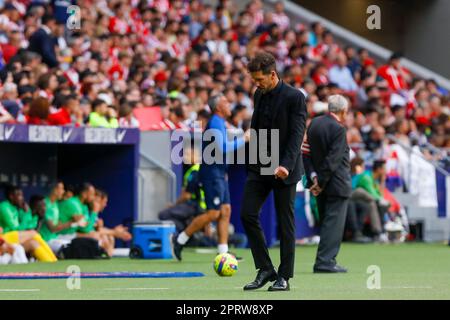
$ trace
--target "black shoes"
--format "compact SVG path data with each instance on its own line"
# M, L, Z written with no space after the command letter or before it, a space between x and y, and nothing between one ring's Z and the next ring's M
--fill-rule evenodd
M353 237L351 241L351 242L356 243L364 244L368 243L372 243L374 241L370 238L365 236L360 232L355 232Z
M282 277L278 277L276 281L268 288L268 291L289 291L290 289L290 287L288 281Z
M253 290L261 288L270 281L275 281L277 278L277 274L275 270L274 269L264 270L260 269L254 281L244 286L243 290Z
M178 243L177 238L178 235L177 234L173 234L171 238L171 243L172 255L179 261L183 260L181 254L183 247L182 245Z
M372 243L374 241L370 238L365 236L357 236L353 238L352 238L351 242L355 243L364 244Z
M315 272L313 273L347 273L347 269L343 267L336 264L336 265L329 267L317 267L315 266L313 271Z

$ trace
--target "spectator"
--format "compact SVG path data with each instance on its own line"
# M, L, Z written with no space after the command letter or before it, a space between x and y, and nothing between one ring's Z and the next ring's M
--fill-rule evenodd
M115 110L109 107L105 101L100 99L96 99L92 104L92 108L93 112L90 113L89 118L89 122L88 122L91 127L118 128L118 121L115 117Z
M41 55L44 63L48 65L51 68L57 67L59 63L55 50L55 40L53 35L57 29L56 20L52 15L47 14L42 17L42 24L40 28L34 33L32 35L29 40L29 50L37 53Z
M14 119L10 113L0 104L0 123L5 123L14 120Z
M32 101L27 115L26 120L28 124L41 125L47 125L48 123L48 117L50 113L50 104L48 99L43 97L38 97Z
M309 34L309 43L312 47L316 47L318 44L320 40L321 42L323 31L324 33L324 29L321 23L319 22L313 22L311 25L311 30Z
M371 231L374 236L379 237L382 233L382 218L383 212L380 212L385 204L381 199L381 194L378 190L373 175L364 168L364 160L359 157L356 157L351 160L352 186L352 190L351 199L354 201L361 201L365 203L369 211L370 223ZM378 163L374 168L377 171L379 167Z
M328 84L329 80L329 75L327 67L323 64L318 64L315 69L313 73L312 78L316 84L317 85L324 85Z
M79 102L78 97L74 94L70 94L62 98L62 105L58 111L49 115L48 118L48 125L67 125L72 124L78 126L82 125L82 115L81 117Z
M139 128L139 121L134 117L133 112L133 108L128 104L124 104L120 107L119 112L119 127L138 128Z
M46 98L51 102L53 98L55 91L58 87L58 83L57 78L53 73L47 72L39 77L37 83L38 86L40 90L39 92L39 96Z
M446 134L449 92L440 87L434 80L419 78L401 66L399 54L393 55L388 63L375 61L366 48L345 47L318 21L308 26L299 24L295 31L285 27L289 24L282 1L277 2L273 11L263 8L260 0L250 1L239 13L235 1L223 0L214 8L199 1L116 1L109 6L106 1L92 2L77 0L77 6L90 8L89 13L83 14L82 29L64 34L62 25L58 25L48 13L52 11L59 22L65 21L64 4L51 5L44 3L37 6L32 2L7 2L0 15L0 24L4 33L0 35L0 44L3 55L0 76L3 86L3 93L0 100L4 108L0 112L0 121L26 123L29 118L30 101L39 95L48 99L50 117L31 119L29 123L44 124L63 114L64 104L60 97L75 94L80 106L78 116L71 115L71 123L88 124L95 99L103 99L109 107L106 117L108 124L118 121L116 107L128 102L132 108L157 106L164 115L162 123L152 128L172 129L178 127L188 130L196 126L195 121L209 111L207 103L211 96L222 91L232 103L232 108L240 104L248 108L243 123L249 122L253 108L251 97L255 87L245 69L246 60L262 49L276 54L280 77L310 96L308 107L310 111L317 100L324 103L330 93L339 92L348 96L354 109L360 112L349 126L350 137L358 144L362 136L364 143L352 150L365 157L365 152L382 151L385 143L369 136L386 131L394 134L397 119L403 121L401 128L409 127L407 134L401 134L403 140L418 139L419 148L424 149L430 143L442 148L448 144ZM446 159L448 151L443 149L435 154L436 159ZM120 117L121 125L129 126L132 120ZM66 113L63 121L56 122L69 123ZM24 15L18 14L21 7L25 10Z
M394 91L405 90L407 89L407 82L410 78L409 73L406 69L400 66L400 62L401 56L399 53L393 53L389 59L388 64L380 67L377 72L381 77L387 81L390 89Z
M286 14L284 10L284 5L283 1L277 1L275 4L275 12L273 15L273 21L279 26L281 31L285 31L289 26L290 24L290 20L288 16Z
M358 87L354 80L350 70L347 66L347 59L345 54L342 52L338 54L336 59L336 63L329 71L329 78L330 82L336 83L342 90L346 91L353 92L357 91Z
M20 101L18 100L18 96L17 85L13 82L6 82L3 87L3 94L2 98L1 103L8 113L9 113L15 118L16 118L20 109Z
M237 129L239 129L243 132L247 130L248 128L248 123L245 122L248 118L248 112L246 107L242 105L238 105L232 110L231 115L229 121L231 125Z

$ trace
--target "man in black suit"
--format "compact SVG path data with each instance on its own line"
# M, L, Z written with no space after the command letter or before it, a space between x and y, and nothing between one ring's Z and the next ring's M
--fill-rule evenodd
M312 120L307 132L307 136L302 147L303 159L312 194L317 197L320 222L320 241L314 267L314 273L324 273L347 272L347 270L337 264L335 259L339 251L345 225L348 202L351 192L351 181L349 157L349 148L346 137L346 130L344 124L349 102L342 95L331 95L328 100L328 107L329 113L317 117Z
M251 122L252 136L250 140L250 146L247 180L244 189L241 217L243 225L248 237L256 269L259 269L255 280L245 286L243 290L251 290L260 288L270 281L275 281L273 285L269 287L269 291L282 291L289 290L288 280L293 277L294 266L295 248L294 202L296 190L296 185L303 175L303 168L301 154L301 144L305 129L307 113L304 96L301 92L280 80L276 71L276 62L272 55L264 52L256 55L249 63L247 67L257 87L254 97L254 111ZM280 232L280 253L281 263L276 273L269 255L259 220L260 209L272 190L273 191L277 216L277 221ZM261 159L260 154L270 155L270 167ZM261 143L266 146L259 150L255 146ZM251 161L254 157L258 154L257 161ZM267 135L263 134L261 129L266 129ZM271 140L272 135L279 138Z
M38 53L42 56L42 61L50 67L50 68L57 67L59 64L55 50L56 40L54 36L55 31L57 27L56 23L56 19L51 15L46 14L42 18L42 24L40 28L32 34L29 40L29 45L28 50Z

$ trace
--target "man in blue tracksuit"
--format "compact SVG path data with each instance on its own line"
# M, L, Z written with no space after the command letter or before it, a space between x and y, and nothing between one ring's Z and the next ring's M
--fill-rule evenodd
M206 226L213 221L217 221L218 239L218 253L224 253L228 252L228 230L231 212L230 199L227 174L226 154L235 151L245 144L249 137L248 133L244 137L232 141L228 141L226 129L226 119L231 115L230 104L227 98L224 95L220 94L210 98L209 105L213 114L206 127L202 147L203 153L203 161L200 167L199 178L204 191L207 210L204 214L198 215L184 231L173 237L172 242L173 253L176 258L181 261L181 252L184 246L192 235ZM204 149L213 150L219 154L209 155ZM205 136L212 136L212 141L206 141ZM214 159L205 159L210 155ZM210 148L212 143L214 148Z

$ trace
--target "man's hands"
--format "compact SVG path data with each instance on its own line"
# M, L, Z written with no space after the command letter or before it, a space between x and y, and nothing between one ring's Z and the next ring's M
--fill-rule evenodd
M120 239L124 241L129 241L132 239L132 235L128 232L128 228L123 226L124 225L118 225L113 229L114 235L115 237Z
M86 227L88 223L87 222L84 218L84 215L80 214L78 215L76 215L72 216L72 221L78 225L80 227Z
M21 208L23 211L28 212L30 208L26 202L27 201L24 201L20 203L19 208Z
M245 131L244 134L244 140L245 142L249 142L251 137L251 133L250 129L249 129Z
M275 169L274 174L276 179L279 178L283 180L287 178L289 174L289 171L285 168L281 166L280 166Z
M315 196L318 196L322 191L322 190L319 185L318 181L317 176L312 179L313 180L313 184L310 188L311 193Z
M14 247L10 244L4 241L0 246L0 255L6 254L13 255L15 251Z

